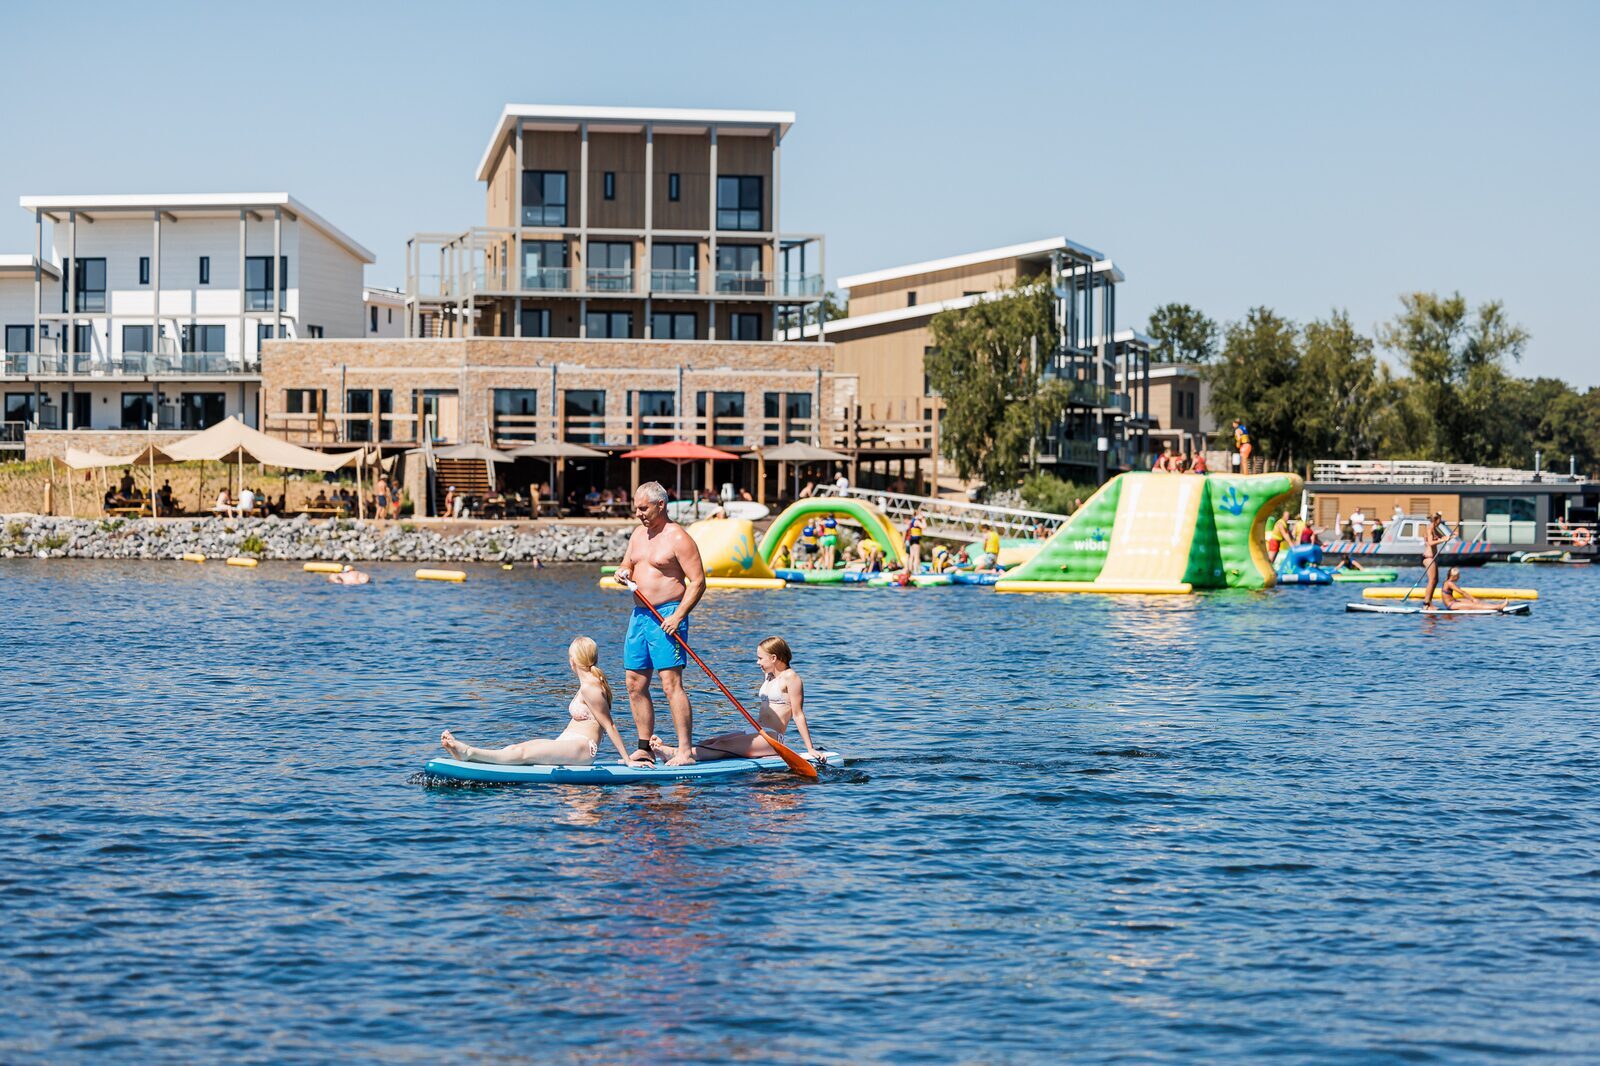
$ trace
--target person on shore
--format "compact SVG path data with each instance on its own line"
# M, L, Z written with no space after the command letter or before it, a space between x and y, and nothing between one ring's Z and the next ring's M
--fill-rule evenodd
M135 486L135 480L130 470L125 470L118 482L118 494L125 498L131 497Z
M1253 443L1247 426L1238 419L1234 419L1232 423L1236 449L1240 456L1240 474L1250 474L1250 462L1253 451Z
M458 501L455 486L449 484L443 502L443 515L447 517L454 517Z
M842 468L837 473L833 484L834 494L838 496L844 496L849 487L849 482Z
M110 509L118 505L118 497L116 489L108 486L103 496L103 508L108 514Z
M1423 547L1422 558L1427 580L1423 602L1425 607L1431 606L1439 577L1439 548L1451 538L1444 528L1444 523L1441 512L1434 512L1430 518L1428 527L1422 534Z
M1381 541L1385 530L1385 526L1381 518L1375 512L1369 532L1371 543L1377 543Z
M919 510L914 513L907 527L904 538L908 556L906 569L908 573L914 574L919 571L921 560L921 541L923 536L924 520L923 513Z
M597 755L602 731L614 744L626 763L629 755L611 716L612 694L606 676L597 665L598 648L591 638L580 636L569 645L569 666L579 681L579 687L568 706L569 721L561 734L553 740L532 740L495 749L473 747L459 740L447 729L441 735L441 744L453 758L462 761L517 765L591 765Z
M1357 508L1351 514L1349 520L1350 525L1351 541L1358 543L1362 541L1365 529L1365 519L1361 510Z
M812 760L822 757L812 741L804 712L803 682L792 666L792 651L782 637L769 637L758 643L756 661L764 676L758 695L760 705L757 717L763 732L745 732L725 734L703 741L691 749L692 760L707 761L729 758L760 758L777 755L766 734L783 739L791 721L795 724L805 748L804 755ZM674 765L682 748L670 747L653 735L651 742L656 754L669 758L669 765Z
M830 570L835 568L837 561L837 552L840 541L837 520L834 514L830 513L823 516L821 526L821 537L820 542L822 559L821 568L825 570Z
M219 492L213 507L213 512L217 514L229 517L233 516L233 507L226 488L224 486Z
M171 515L175 510L173 502L173 492L169 479L164 479L163 484L157 494L157 499L159 507L159 513Z
M1440 589L1441 597L1444 608L1448 610L1467 609L1476 609L1487 610L1502 609L1510 604L1509 598L1496 603L1479 599L1468 592L1459 584L1460 572L1458 567L1451 567L1447 573L1446 578Z
M660 673L662 691L670 708L678 743L678 753L668 761L672 767L693 763L692 707L682 679L687 657L677 637L687 640L689 615L705 593L706 579L699 549L685 530L666 516L667 490L657 482L642 484L634 495L634 510L641 527L634 532L615 576L618 583L635 583L639 594L664 617L661 623L642 605L634 603L622 656L631 708L637 730L637 758L653 763L654 708L650 694L652 671Z
M238 505L239 517L248 517L253 515L256 501L256 495L252 489L247 486L241 489Z
M1281 549L1291 543L1291 539L1286 514L1279 514L1268 533L1266 543L1270 561L1274 562Z

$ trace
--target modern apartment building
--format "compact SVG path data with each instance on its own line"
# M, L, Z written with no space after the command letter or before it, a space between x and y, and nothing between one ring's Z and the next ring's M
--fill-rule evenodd
M363 267L374 260L372 253L286 193L21 197L21 205L35 219L35 250L21 278L27 301L17 304L15 268L4 285L6 420L46 439L51 432L192 431L237 414L258 425L261 352L271 338L363 337ZM53 440L39 454L58 451Z
M365 325L364 336L369 339L380 338L397 338L405 336L406 310L406 298L403 290L375 287L367 287L362 292L362 320Z
M1132 368L1148 361L1148 342L1136 333L1116 331L1116 289L1126 280L1120 269L1103 254L1061 236L839 278L850 297L848 317L806 327L799 336L824 338L836 344L836 371L859 376L860 401L870 414L919 421L936 418L940 400L930 391L924 360L932 345L930 321L939 312L969 307L1002 294L1019 280L1048 276L1055 292L1059 342L1054 351L1038 352L1040 373L1069 382L1072 397L1059 422L1043 431L1037 452L1040 464L1061 468L1062 476L1084 478L1091 469L1099 476L1138 463L1142 436L1132 429L1146 415L1119 382L1131 379Z
M819 234L785 234L780 227L782 140L795 120L792 112L507 105L492 133L476 172L486 191L486 224L461 233L416 233L407 246L408 336L744 341L778 340L778 321L786 315L815 318L823 292L823 240Z
M1209 405L1210 390L1201 367L1193 364L1150 362L1143 363L1132 363L1126 389L1133 401L1136 414L1133 421L1138 432L1148 437L1151 443L1147 450L1152 456L1165 446L1174 454L1189 457L1206 450L1208 441L1218 430ZM1152 345L1151 340L1129 330L1116 334L1117 341L1138 340L1146 353ZM1231 436L1224 443L1224 453L1231 448ZM1123 371L1119 365L1118 380L1121 385Z

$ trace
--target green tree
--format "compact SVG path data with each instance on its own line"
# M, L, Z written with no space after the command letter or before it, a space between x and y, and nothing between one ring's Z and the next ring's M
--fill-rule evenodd
M1325 320L1315 320L1304 327L1301 355L1296 370L1297 435L1304 458L1371 458L1379 453L1383 423L1388 409L1396 400L1397 389L1387 368L1379 366L1372 341L1355 330L1346 311L1336 310Z
M1158 361L1174 363L1209 363L1216 357L1219 332L1216 322L1189 305L1181 303L1169 303L1154 310L1149 319L1147 332L1156 343L1152 350L1152 357Z
M1444 298L1432 293L1410 293L1401 297L1402 311L1379 331L1379 341L1401 356L1411 377L1405 386L1401 419L1405 451L1435 461L1479 463L1526 462L1516 456L1525 445L1524 413L1518 410L1517 386L1506 371L1506 363L1520 359L1529 337L1525 330L1509 322L1501 302L1489 301L1470 313L1466 301L1458 292Z
M1037 428L1058 418L1066 400L1065 385L1042 377L1040 370L1055 347L1054 296L1046 279L1022 279L1004 296L933 316L930 326L933 347L924 360L930 387L944 398L945 410L940 437L942 454L954 462L962 479L979 478L994 488L1014 485L1027 465L1029 449Z
M1244 320L1227 325L1221 357L1207 372L1211 385L1211 406L1220 423L1225 426L1237 417L1251 429L1257 453L1267 458L1274 467L1287 468L1297 454L1305 458L1305 446L1300 435L1300 336L1298 326L1264 306L1250 309Z

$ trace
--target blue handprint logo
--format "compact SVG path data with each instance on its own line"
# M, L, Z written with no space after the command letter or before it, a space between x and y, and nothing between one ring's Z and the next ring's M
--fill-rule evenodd
M1236 516L1241 515L1245 504L1249 499L1249 495L1239 493L1236 486L1230 485L1221 498L1220 503L1221 508Z
M741 553L733 556L734 561L738 563L742 569L749 569L754 563L754 552L751 546L749 538L741 534L738 547Z

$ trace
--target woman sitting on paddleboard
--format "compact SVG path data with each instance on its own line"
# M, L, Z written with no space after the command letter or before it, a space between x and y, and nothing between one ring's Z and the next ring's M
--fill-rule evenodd
M822 757L811 740L803 709L803 683L791 665L792 651L782 638L772 637L759 642L756 662L766 676L759 690L760 708L758 717L763 729L782 739L792 718L807 749L802 753L809 758ZM729 758L761 758L778 754L762 734L745 732L721 735L696 744L691 751L696 762ZM657 755L669 759L676 755L676 748L667 745L657 736L652 736L650 742Z
M1459 584L1460 571L1458 567L1451 567L1440 590L1444 607L1448 610L1474 609L1485 610L1498 610L1510 605L1511 600L1503 600L1497 604L1478 599L1463 589Z
M611 717L612 694L604 673L597 666L598 651L596 643L588 637L578 637L569 646L569 665L579 680L580 687L568 707L570 719L560 736L552 740L532 740L496 749L472 747L458 740L447 730L442 733L441 743L451 756L462 761L520 765L589 765L595 760L602 729L628 763L630 755Z

